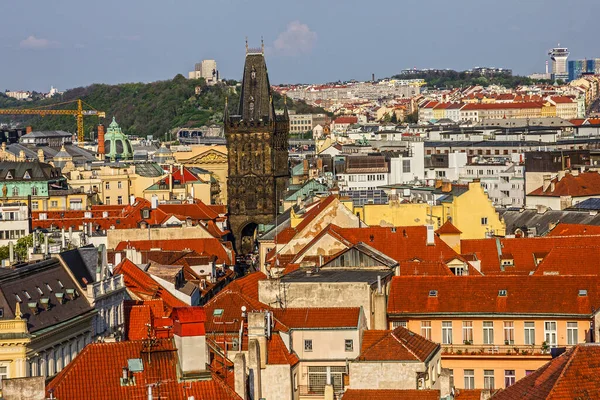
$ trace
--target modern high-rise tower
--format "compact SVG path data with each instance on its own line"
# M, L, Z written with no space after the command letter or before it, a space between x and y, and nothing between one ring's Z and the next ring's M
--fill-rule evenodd
M556 48L551 49L548 54L550 55L552 62L552 74L551 76L554 81L560 79L565 81L569 79L568 78L567 59L570 53L566 47L560 47L560 43Z
M242 253L251 252L258 224L271 224L275 219L289 177L288 158L289 115L286 106L283 115L276 115L264 55L264 48L250 49L246 46L246 56L238 110L236 115L229 115L227 105L224 114L224 122L228 153L228 197L229 225L234 236L236 249Z

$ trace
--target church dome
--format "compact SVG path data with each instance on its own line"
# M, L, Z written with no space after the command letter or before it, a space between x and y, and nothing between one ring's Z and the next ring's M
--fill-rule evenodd
M122 131L114 117L106 132L104 146L105 144L105 157L111 160L126 160L133 159L133 150L130 142L127 136Z
M155 162L164 164L167 163L173 163L175 160L172 151L168 148L166 147L164 143L162 143L161 147L154 153L153 158Z

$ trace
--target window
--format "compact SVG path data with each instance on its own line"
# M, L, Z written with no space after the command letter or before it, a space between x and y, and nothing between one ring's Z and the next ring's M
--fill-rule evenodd
M351 339L346 339L345 342L345 351L348 352L352 352L353 350L353 340Z
M122 187L122 182L120 181L118 181L117 184L118 189L121 189Z
M31 187L31 195L36 196L34 195L38 195L38 188L36 187Z
M38 207L38 203L39 202L35 201L31 203L32 205L32 210L36 210L40 209Z
M311 352L313 350L312 341L313 340L304 340L304 350L308 352Z
M443 321L442 324L442 343L445 344L452 344L452 322L450 321Z
M463 321L463 343L466 344L472 344L473 342L473 325L472 321Z
M122 205L123 203L123 201L122 196L118 196L117 199L117 203L118 205Z
M548 321L544 322L544 327L545 333L544 331L545 342L546 342L548 346L555 347L557 344L557 338L556 325L557 325L556 321Z
M449 369L449 378L450 388L453 388L454 386L454 376L453 369Z
M421 324L421 336L429 340L431 340L431 321L422 321Z
M493 390L494 388L494 371L492 370L484 370L484 389L488 389Z
M525 322L524 324L525 344L528 345L534 345L535 343L535 323L533 322Z
M402 164L403 172L404 173L410 173L411 171L411 160L403 160Z
M490 344L490 345L494 343L493 321L484 321L483 324L483 343L486 344Z
M515 371L516 370L505 370L505 387L508 387L514 384L516 380Z
M488 224L488 220L487 217L482 217L481 220L481 225L486 225Z
M108 190L110 189L110 182L106 182L105 185L105 189Z
M401 326L405 328L407 327L407 321L392 321L392 328L396 328Z
M105 200L105 205L110 205L110 196L107 196Z
M12 195L15 196L19 196L19 191L18 187L14 186L16 187L13 187L12 191Z
M578 326L577 322L567 322L567 344L570 345L576 345L578 342Z
M51 203L51 207L55 208L58 207L58 201L56 200L52 200Z
M514 322L512 321L504 321L504 341L505 345L510 345L514 344Z
M474 370L470 369L468 370L464 370L464 389L475 389L474 380Z
M8 379L8 367L6 366L0 366L0 382L4 379Z

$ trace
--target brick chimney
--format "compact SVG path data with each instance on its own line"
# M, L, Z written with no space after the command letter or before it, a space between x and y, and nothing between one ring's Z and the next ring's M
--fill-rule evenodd
M172 316L173 324L174 339L178 354L180 369L183 375L193 372L202 372L207 371L208 354L205 333L205 327L206 315L204 309L200 307L178 307L173 310Z
M105 152L104 141L105 141L104 137L105 131L104 132L104 127L101 123L98 126L98 138L97 136L98 144L98 151L97 151L99 155L104 156Z

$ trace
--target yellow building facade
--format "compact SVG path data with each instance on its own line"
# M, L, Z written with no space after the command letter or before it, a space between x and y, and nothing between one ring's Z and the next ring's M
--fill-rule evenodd
M222 145L208 146L210 145L191 145L187 146L172 146L173 155L177 162L187 167L198 167L211 172L213 177L219 185L220 192L215 200L215 204L227 204L227 188L228 166L227 150L226 146Z
M27 372L27 348L31 341L29 333L27 329L27 320L19 317L9 320L4 320L0 321L0 348L2 349L0 357L0 375L4 378L16 378L25 377Z
M368 226L416 226L432 224L436 230L448 220L462 232L461 239L480 239L492 235L505 236L505 225L478 181L472 182L468 184L468 190L459 195L452 196L452 200L435 205L430 205L426 203L404 203L393 201L383 205L367 204L361 207L354 207L351 201L342 201L345 205L363 220Z

